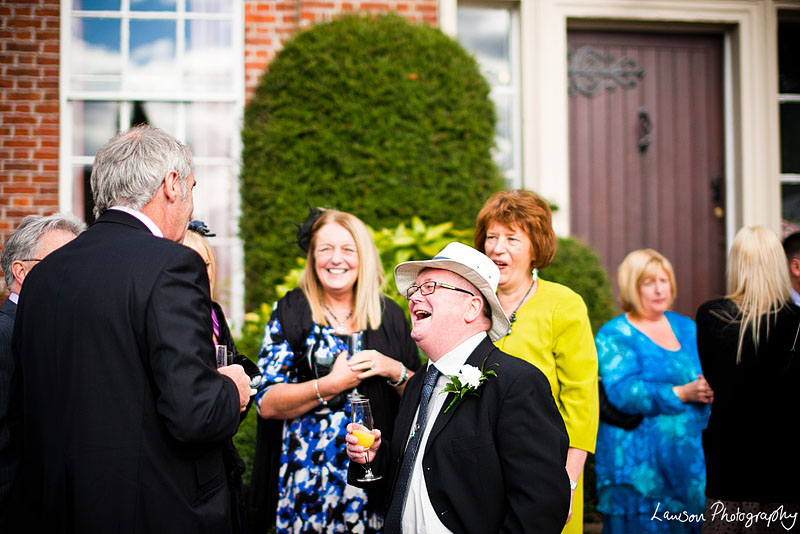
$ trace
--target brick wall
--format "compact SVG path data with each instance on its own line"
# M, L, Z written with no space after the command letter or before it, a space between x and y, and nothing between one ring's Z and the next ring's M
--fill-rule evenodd
M247 99L249 100L261 76L284 43L298 31L310 27L313 23L330 20L339 14L356 11L367 13L385 13L391 11L397 12L413 22L426 22L434 25L438 24L437 0L372 0L366 1L350 0L245 0L245 68Z
M0 245L25 216L31 214L49 214L58 210L59 81L59 0L0 0ZM6 285L0 281L0 294L4 293Z

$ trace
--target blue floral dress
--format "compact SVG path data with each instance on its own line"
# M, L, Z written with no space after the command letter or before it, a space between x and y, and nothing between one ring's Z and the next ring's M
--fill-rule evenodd
M699 532L702 524L701 515L704 509L705 468L702 444L702 431L707 424L710 406L697 403L682 403L671 388L693 381L702 373L696 346L696 327L693 320L673 312L666 312L666 316L681 346L677 351L670 351L659 346L630 323L623 314L608 322L599 330L595 340L598 354L599 373L610 402L624 412L645 414L644 419L638 427L630 431L601 422L598 433L595 461L598 496L598 508L604 515L604 533L670 533Z
M347 470L349 463L345 448L346 427L350 417L350 404L346 401L338 411L321 406L316 410L286 421L284 425L279 480L279 495L276 528L277 532L313 533L380 533L384 516L373 508L368 509L366 491L347 485ZM259 397L270 385L297 381L290 377L294 354L283 335L280 322L275 316L267 326L267 334L262 345L258 363L265 383ZM305 346L316 345L315 357L333 361L338 353L347 349L347 343L330 328L314 324Z

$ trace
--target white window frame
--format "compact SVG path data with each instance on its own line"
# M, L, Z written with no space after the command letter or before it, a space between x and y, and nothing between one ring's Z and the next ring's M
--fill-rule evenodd
M191 20L206 19L217 20L230 17L234 61L233 83L230 91L202 94L171 89L167 91L75 91L70 88L71 75L72 21L75 14L89 15L94 18L124 18L164 20L177 19L177 32L176 55L179 62L184 52L185 0L177 0L177 10L152 14L130 10L130 0L121 0L121 9L112 13L96 11L72 10L72 0L63 0L60 4L60 50L59 83L60 134L59 149L59 206L62 211L73 212L73 169L79 165L92 165L94 156L72 156L73 128L72 101L98 101L127 102L138 101L175 103L177 107L177 138L186 141L186 103L231 103L236 111L231 157L193 157L194 166L228 166L237 181L233 200L234 209L230 216L238 222L241 212L241 202L238 185L240 171L241 137L237 133L241 131L246 94L245 82L244 21L245 0L229 0L234 4L230 13L191 13ZM230 262L231 272L229 302L226 312L233 329L238 332L244 322L244 283L243 246L238 236L216 237L215 245L223 249L236 251L231 258L225 258ZM121 46L123 77L127 68L128 46L127 24L122 24ZM130 106L122 106L120 120L122 126L130 123ZM82 219L84 213L74 213Z
M782 185L789 184L800 185L800 173L786 173L781 170L782 166L782 155L779 151L779 163L778 167L779 171L779 181L781 189L781 218L783 221L783 208ZM800 94L796 93L782 93L778 92L777 98L778 110L782 103L795 103L800 105ZM776 17L776 22L780 22L781 12L793 11L800 16L800 7L794 4L787 5L779 5ZM778 36L776 30L776 41ZM779 84L778 91L780 91Z
M521 188L523 183L523 168L524 164L522 135L522 86L521 81L522 75L520 19L520 0L443 0L443 4L448 3L442 10L442 31L458 40L457 14L459 5L466 7L503 9L511 12L511 32L509 43L510 61L513 69L512 84L508 87L492 87L491 94L512 94L514 98L511 125L511 140L513 148L513 167L503 173L508 188Z

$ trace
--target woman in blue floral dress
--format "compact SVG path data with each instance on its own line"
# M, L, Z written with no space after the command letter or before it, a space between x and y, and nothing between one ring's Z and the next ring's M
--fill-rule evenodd
M704 507L705 471L701 434L707 423L713 392L702 375L696 344L696 326L691 319L667 310L675 297L674 271L668 260L651 248L631 252L619 266L620 299L624 313L605 324L596 335L600 377L611 404L623 412L644 415L642 422L630 431L601 421L598 433L595 464L598 493L598 508L604 515L604 534L700 532Z
M298 232L298 241L307 253L307 263L299 282L299 287L279 300L267 326L258 361L263 380L256 398L261 419L284 420L281 431L280 458L277 466L277 510L275 521L277 532L313 533L376 533L382 529L384 496L347 485L346 480L349 461L345 449L346 426L350 416L349 394L355 392L371 399L376 428L391 429L398 408L400 395L407 379L421 364L403 311L394 302L380 294L382 272L377 251L364 224L353 215L333 210L314 210L306 223ZM271 446L262 438L267 435L259 430L256 457L268 455ZM254 477L253 484L273 484L273 475Z

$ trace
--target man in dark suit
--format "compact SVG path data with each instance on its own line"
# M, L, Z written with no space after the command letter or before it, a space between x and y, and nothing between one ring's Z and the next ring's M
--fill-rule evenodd
M451 243L432 260L401 263L395 270L396 287L409 299L413 338L429 358L427 373L417 372L406 387L395 423L395 441L381 448L380 431L375 429L376 440L366 453L391 489L384 529L385 534L427 532L481 533L508 532L560 533L569 511L570 483L564 467L568 445L566 429L553 400L548 381L536 367L502 352L491 343L506 334L510 324L495 295L499 274L498 267L481 252L459 243ZM355 485L364 468L365 452L353 434L348 434L347 452L352 460L348 480ZM454 393L438 394L457 376L463 397Z
M211 305L206 268L198 254L180 243L193 210L191 154L186 146L159 129L138 126L113 138L96 154L91 180L97 220L86 232L42 261L28 277L21 293L14 334L14 354L21 357L24 392L24 453L21 475L26 495L27 528L47 532L107 533L230 533L232 524L223 458L224 442L234 435L251 392L247 375L239 364L216 369L212 338Z
M9 296L0 309L0 532L11 531L11 514L19 506L11 497L17 476L22 453L22 443L21 428L12 424L13 417L9 417L12 395L21 395L19 371L12 356L12 337L19 293L25 278L32 268L52 251L70 241L85 229L85 224L72 215L57 213L49 216L33 215L25 217L17 228L5 241L0 260Z

